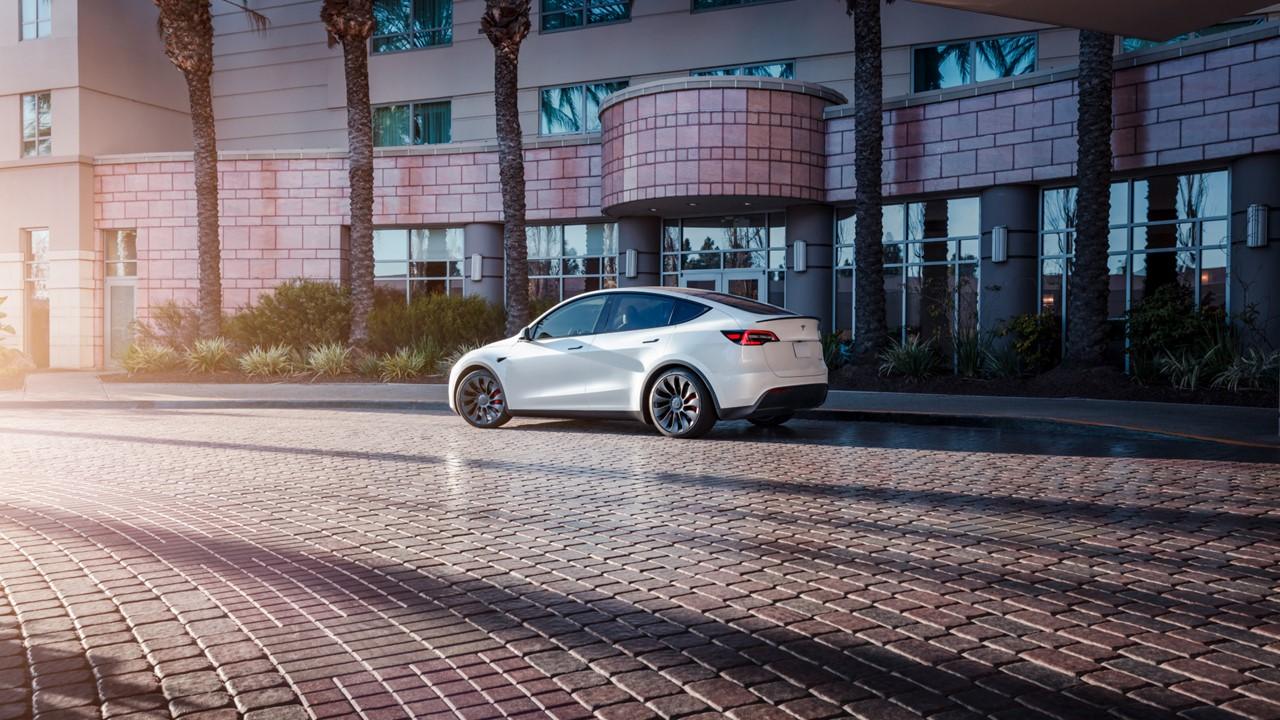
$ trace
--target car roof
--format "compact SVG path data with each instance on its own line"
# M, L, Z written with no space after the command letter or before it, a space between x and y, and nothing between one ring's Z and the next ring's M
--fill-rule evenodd
M574 299L595 295L635 292L664 295L674 297L695 299L705 303L711 304L720 309L734 313L744 313L750 315L771 314L775 313L755 313L719 299L727 297L725 293L697 288L665 286L636 286L634 287L610 288L593 291L574 296ZM795 315L792 311L779 307L779 314ZM750 301L744 299L744 301L770 307L778 307L757 301Z

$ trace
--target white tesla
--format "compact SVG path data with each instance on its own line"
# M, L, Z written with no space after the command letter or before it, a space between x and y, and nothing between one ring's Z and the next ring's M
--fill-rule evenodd
M746 419L760 425L780 425L798 410L820 406L826 398L828 377L816 318L798 315L779 307L716 292L666 287L603 290L573 297L545 313L515 337L489 344L462 357L450 371L449 406L473 426L487 429L501 426L514 416L576 417L628 417L651 424L665 436L687 438L702 436L720 419Z

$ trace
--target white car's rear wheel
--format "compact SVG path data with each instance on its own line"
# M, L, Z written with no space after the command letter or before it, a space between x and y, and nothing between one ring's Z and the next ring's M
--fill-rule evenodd
M488 370L476 370L466 375L459 383L455 395L455 405L462 416L469 424L479 428L496 428L508 422L511 417L507 409L506 396L499 381Z
M672 369L659 376L651 387L648 400L650 415L656 428L665 436L679 438L695 438L706 434L714 425L717 419L714 403L706 386L694 373L681 369Z

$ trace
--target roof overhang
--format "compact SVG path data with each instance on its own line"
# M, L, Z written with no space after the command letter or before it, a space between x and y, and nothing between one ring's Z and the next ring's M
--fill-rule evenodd
M912 0L915 2L1066 27L1071 27L1160 41L1226 21L1275 5L1275 0L1074 0L1068 2L1062 0Z

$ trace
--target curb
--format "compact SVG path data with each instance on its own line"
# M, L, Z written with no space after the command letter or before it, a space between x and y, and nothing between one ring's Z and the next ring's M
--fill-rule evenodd
M820 408L796 413L799 419L841 422L871 422L940 427L968 427L1026 432L1031 431L1073 432L1081 434L1140 440L1159 439L1187 442L1199 442L1280 452L1280 446L1225 438L1184 434L1154 429L1063 418L1034 418L1007 416L967 415L878 410L841 410ZM409 412L418 411L449 412L448 403L443 401L295 400L52 400L48 401L0 401L0 410L23 409L99 410L104 409L135 410L300 409L360 410Z

